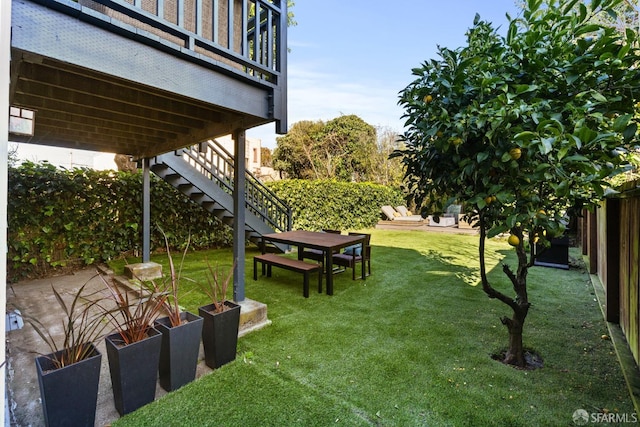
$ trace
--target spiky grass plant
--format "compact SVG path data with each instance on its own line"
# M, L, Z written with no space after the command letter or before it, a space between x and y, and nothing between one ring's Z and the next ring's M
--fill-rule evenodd
M219 265L213 267L208 259L206 262L207 266L206 283L198 282L200 288L210 299L214 306L214 312L217 313L224 311L228 308L225 304L228 287L233 276L233 271L235 267L235 261L230 270L227 274L220 273Z
M39 319L27 315L23 316L52 351L50 355L46 355L57 369L79 362L91 356L94 351L93 343L99 338L107 325L102 312L99 308L102 298L96 291L86 297L83 295L88 283L87 281L74 295L69 305L60 294L52 285L52 291L64 315L62 320L63 340L60 346L59 340L54 337L50 329L43 324Z
M148 337L148 332L154 322L162 312L168 296L166 292L158 292L151 287L145 285L142 281L138 281L139 288L136 296L131 297L129 292L122 291L119 286L110 279L108 280L100 276L108 289L111 298L115 304L115 308L108 309L104 309L104 314L121 338L123 346L140 341Z

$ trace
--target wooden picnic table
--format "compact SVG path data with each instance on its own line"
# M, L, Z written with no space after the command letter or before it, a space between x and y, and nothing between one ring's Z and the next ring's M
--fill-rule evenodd
M324 263L326 272L326 289L327 295L333 295L333 253L338 251L343 248L358 244L363 245L365 241L365 236L361 235L346 235L330 233L301 230L295 230L291 231L266 234L262 236L262 251L265 252L265 242L282 243L297 247L298 253L298 259L302 259L302 252L304 248L310 248L323 251L325 259ZM362 278L365 279L365 263L362 261Z

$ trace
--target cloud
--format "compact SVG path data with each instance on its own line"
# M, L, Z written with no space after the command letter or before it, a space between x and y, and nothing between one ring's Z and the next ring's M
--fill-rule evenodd
M401 131L403 126L402 114L403 110L397 105L398 93L403 87L396 82L367 76L360 72L352 73L340 72L340 67L335 67L336 71L324 71L332 65L315 60L288 66L288 127L299 121L308 120L315 121L320 120L327 121L343 115L356 115L372 126L388 127L395 131ZM262 139L262 145L273 149L276 145L275 138L280 136L275 134L273 124L269 124L248 131L248 136Z
M378 79L363 77L355 81L348 74L326 73L314 69L313 64L304 64L291 67L288 75L289 79L288 116L290 124L303 120L329 120L344 114L353 114L357 115L370 124L375 126L380 125L400 128L401 124L400 118L402 111L397 104L399 88L391 82Z

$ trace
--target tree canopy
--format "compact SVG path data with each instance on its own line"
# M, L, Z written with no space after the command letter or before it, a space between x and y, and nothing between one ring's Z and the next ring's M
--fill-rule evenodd
M289 178L310 179L335 179L341 181L372 181L386 184L395 176L397 182L397 174L394 175L384 169L390 169L388 155L391 144L388 140L388 132L384 133L384 139L379 143L376 129L355 115L343 115L327 122L319 121L304 121L296 122L285 136L277 138L277 146L273 154L274 168L286 173ZM397 171L403 170L396 160Z
M468 217L480 230L481 277L484 291L508 305L515 311L512 319L502 318L512 337L520 333L529 307L526 285L526 274L534 259L533 242L545 243L545 239L563 234L569 213L597 205L607 192L607 178L628 168L627 154L637 143L636 101L640 82L637 33L630 27L621 32L598 16L616 17L615 8L620 6L622 0L594 0L587 4L573 0L528 0L520 17L511 18L506 36L500 36L491 24L477 16L467 35L467 46L453 50L439 46L439 59L428 60L412 72L417 78L402 91L399 103L404 107L407 129L401 137L407 148L396 152L406 166L406 184L417 203L430 213L443 212L443 198L464 204ZM484 239L509 231L518 256L518 267L516 271L505 265L504 271L514 285L515 299L491 287L484 271ZM507 351L507 363L523 364L521 336Z

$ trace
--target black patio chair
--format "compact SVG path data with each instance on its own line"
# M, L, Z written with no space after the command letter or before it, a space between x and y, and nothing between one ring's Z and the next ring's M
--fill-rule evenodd
M349 232L349 235L361 235L366 237L361 249L360 245L356 245L346 248L344 252L335 254L333 256L333 264L336 265L352 269L352 279L356 280L356 265L359 263L364 262L366 267L365 276L369 276L371 273L371 255L370 234Z

